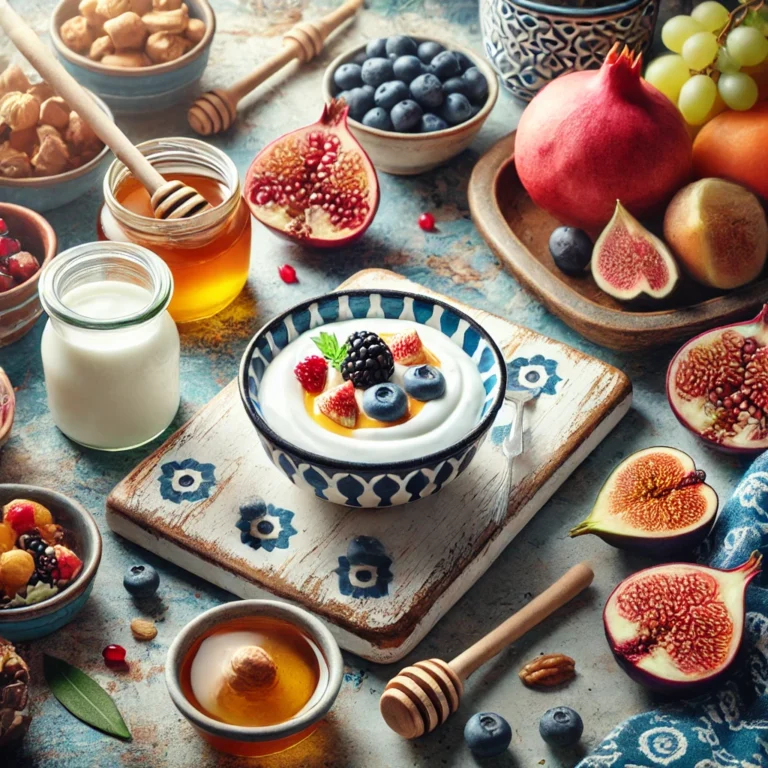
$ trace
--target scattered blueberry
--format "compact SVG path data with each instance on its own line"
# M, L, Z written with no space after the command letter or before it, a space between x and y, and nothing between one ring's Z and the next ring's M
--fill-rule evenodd
M379 58L377 57L386 58L386 38L379 38L368 41L365 51L367 58Z
M474 66L471 60L464 54L460 52L453 52L457 60L458 60L461 72L465 71L469 68Z
M454 77L445 81L442 85L442 92L446 95L453 93L461 93L469 98L469 86L462 77Z
M418 57L410 55L401 56L394 61L393 68L395 78L406 84L410 84L413 80L424 72L424 66Z
M479 105L484 103L488 96L488 84L485 76L481 73L477 67L471 67L462 74L461 80L466 84L467 90L464 92L473 104Z
M346 63L338 67L334 73L334 81L337 87L342 90L349 90L353 88L362 86L363 82L361 76L362 67L358 64L352 63Z
M385 131L393 131L393 125L388 110L381 107L375 107L367 112L362 119L363 125Z
M395 80L381 84L375 91L374 99L376 106L389 110L396 104L410 97L409 87L403 82L399 80Z
M410 93L414 100L424 109L433 109L439 106L443 103L443 96L442 85L439 79L433 74L428 73L418 76L410 85Z
M417 45L410 37L402 35L389 36L386 40L385 49L388 56L394 55L397 57L408 55L415 55L417 52Z
M430 64L433 58L439 53L446 49L440 44L433 41L425 41L418 45L418 56L424 64Z
M401 132L410 132L420 125L420 120L423 113L421 107L413 100L407 99L393 106L390 115L393 125L396 131Z
M124 577L123 583L126 590L135 597L144 598L150 597L155 594L159 586L159 576L156 570L150 565L134 565L128 569Z
M464 730L464 738L472 753L479 757L493 757L501 754L506 751L511 741L512 733L510 725L504 718L497 714L488 712L474 714L468 721Z
M368 417L385 422L392 422L401 419L407 413L408 403L406 395L402 388L391 382L386 382L367 388L363 394L363 409Z
M448 128L448 124L443 119L436 115L431 113L427 113L422 116L420 126L420 132L424 133L431 132Z
M582 275L591 260L593 245L588 235L582 230L572 227L562 226L555 229L552 233L549 240L549 249L556 266L564 273L573 276Z
M441 111L441 116L451 125L457 125L469 119L472 115L472 108L468 99L463 95L459 93L451 93L446 98Z
M440 370L430 365L422 364L423 365L412 366L407 369L404 376L404 384L406 392L415 399L423 402L433 400L443 396L446 388L445 378Z
M583 722L579 714L569 707L561 706L548 710L541 718L539 724L539 731L542 738L548 744L559 747L565 747L577 744L583 732Z
M442 81L458 75L462 72L459 61L453 52L447 51L442 51L435 56L431 62L432 72Z
M393 64L389 59L377 57L366 60L362 66L361 76L364 83L376 88L383 83L394 79Z
M360 88L355 88L348 92L347 102L349 106L349 115L354 119L360 121L368 111L374 107L374 93L372 88L369 90L364 86Z

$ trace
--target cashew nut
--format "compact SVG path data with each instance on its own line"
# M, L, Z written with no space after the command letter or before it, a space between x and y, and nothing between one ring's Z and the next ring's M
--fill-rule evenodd
M21 178L30 176L32 173L32 168L28 156L23 152L17 150L10 146L9 142L5 142L0 147L0 176L8 178Z
M155 11L144 15L143 20L150 33L163 32L167 32L171 34L183 34L186 29L189 20L188 13L184 4L181 8L170 11Z
M146 47L146 52L150 59L156 64L164 63L175 60L183 55L189 50L192 45L190 41L182 37L164 32L159 32L151 35L148 39Z
M88 25L87 19L83 16L76 16L63 23L60 29L60 35L65 45L71 50L77 53L84 53L88 51L93 41L93 35Z
M59 174L67 167L70 157L69 152L65 143L60 136L56 136L49 134L44 137L37 151L31 158L31 162L35 170L35 176L47 176Z
M195 45L199 43L205 35L206 27L205 23L202 20L194 18L190 18L185 33L185 37Z
M30 88L29 81L20 68L15 65L11 65L0 76L0 96L13 91L27 92Z
M152 63L145 53L137 51L134 52L128 51L104 56L101 61L103 65L119 67L139 67L150 66Z
M100 61L106 56L115 53L115 48L109 35L105 35L96 39L91 46L89 54L89 58L96 61Z
M139 16L133 12L128 11L115 18L109 20L104 24L104 29L111 39L116 50L123 51L139 50L143 48L147 35L147 28Z
M29 94L17 92L11 92L3 96L0 100L0 120L10 127L13 132L37 125L40 112L40 103L37 98Z
M65 129L69 121L69 108L66 102L61 98L55 96L46 100L40 108L39 123L50 125L61 131Z
M93 36L101 35L103 30L103 25L107 18L97 11L98 0L81 0L78 8L82 16L85 17L89 28Z

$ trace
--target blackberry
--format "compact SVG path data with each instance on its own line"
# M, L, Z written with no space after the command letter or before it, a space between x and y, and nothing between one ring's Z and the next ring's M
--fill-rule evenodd
M33 585L39 582L44 582L52 586L55 580L53 573L58 567L58 560L54 554L41 554L36 560L36 567L30 579L30 584Z
M358 331L349 336L346 342L349 350L341 366L341 372L344 379L352 382L355 387L363 389L387 381L394 374L394 361L391 351L387 345L377 334L366 331Z

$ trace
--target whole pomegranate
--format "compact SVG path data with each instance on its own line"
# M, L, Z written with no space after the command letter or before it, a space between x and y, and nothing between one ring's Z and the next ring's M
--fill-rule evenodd
M521 182L534 202L565 224L583 229L596 236L612 217L618 199L637 218L660 211L678 189L688 181L692 162L692 144L684 122L676 106L659 91L640 77L642 55L636 56L625 47L620 54L616 43L599 70L572 72L556 78L535 97L521 116L515 140L515 166Z

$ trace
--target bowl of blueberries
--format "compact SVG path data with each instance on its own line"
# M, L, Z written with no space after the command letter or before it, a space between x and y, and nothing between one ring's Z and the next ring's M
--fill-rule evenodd
M386 38L373 39L342 54L331 63L326 71L323 84L325 100L342 99L349 105L349 128L369 155L377 170L399 175L413 175L429 170L445 162L465 149L485 122L498 97L498 85L494 72L481 56L464 48L443 41L403 35L394 35Z

